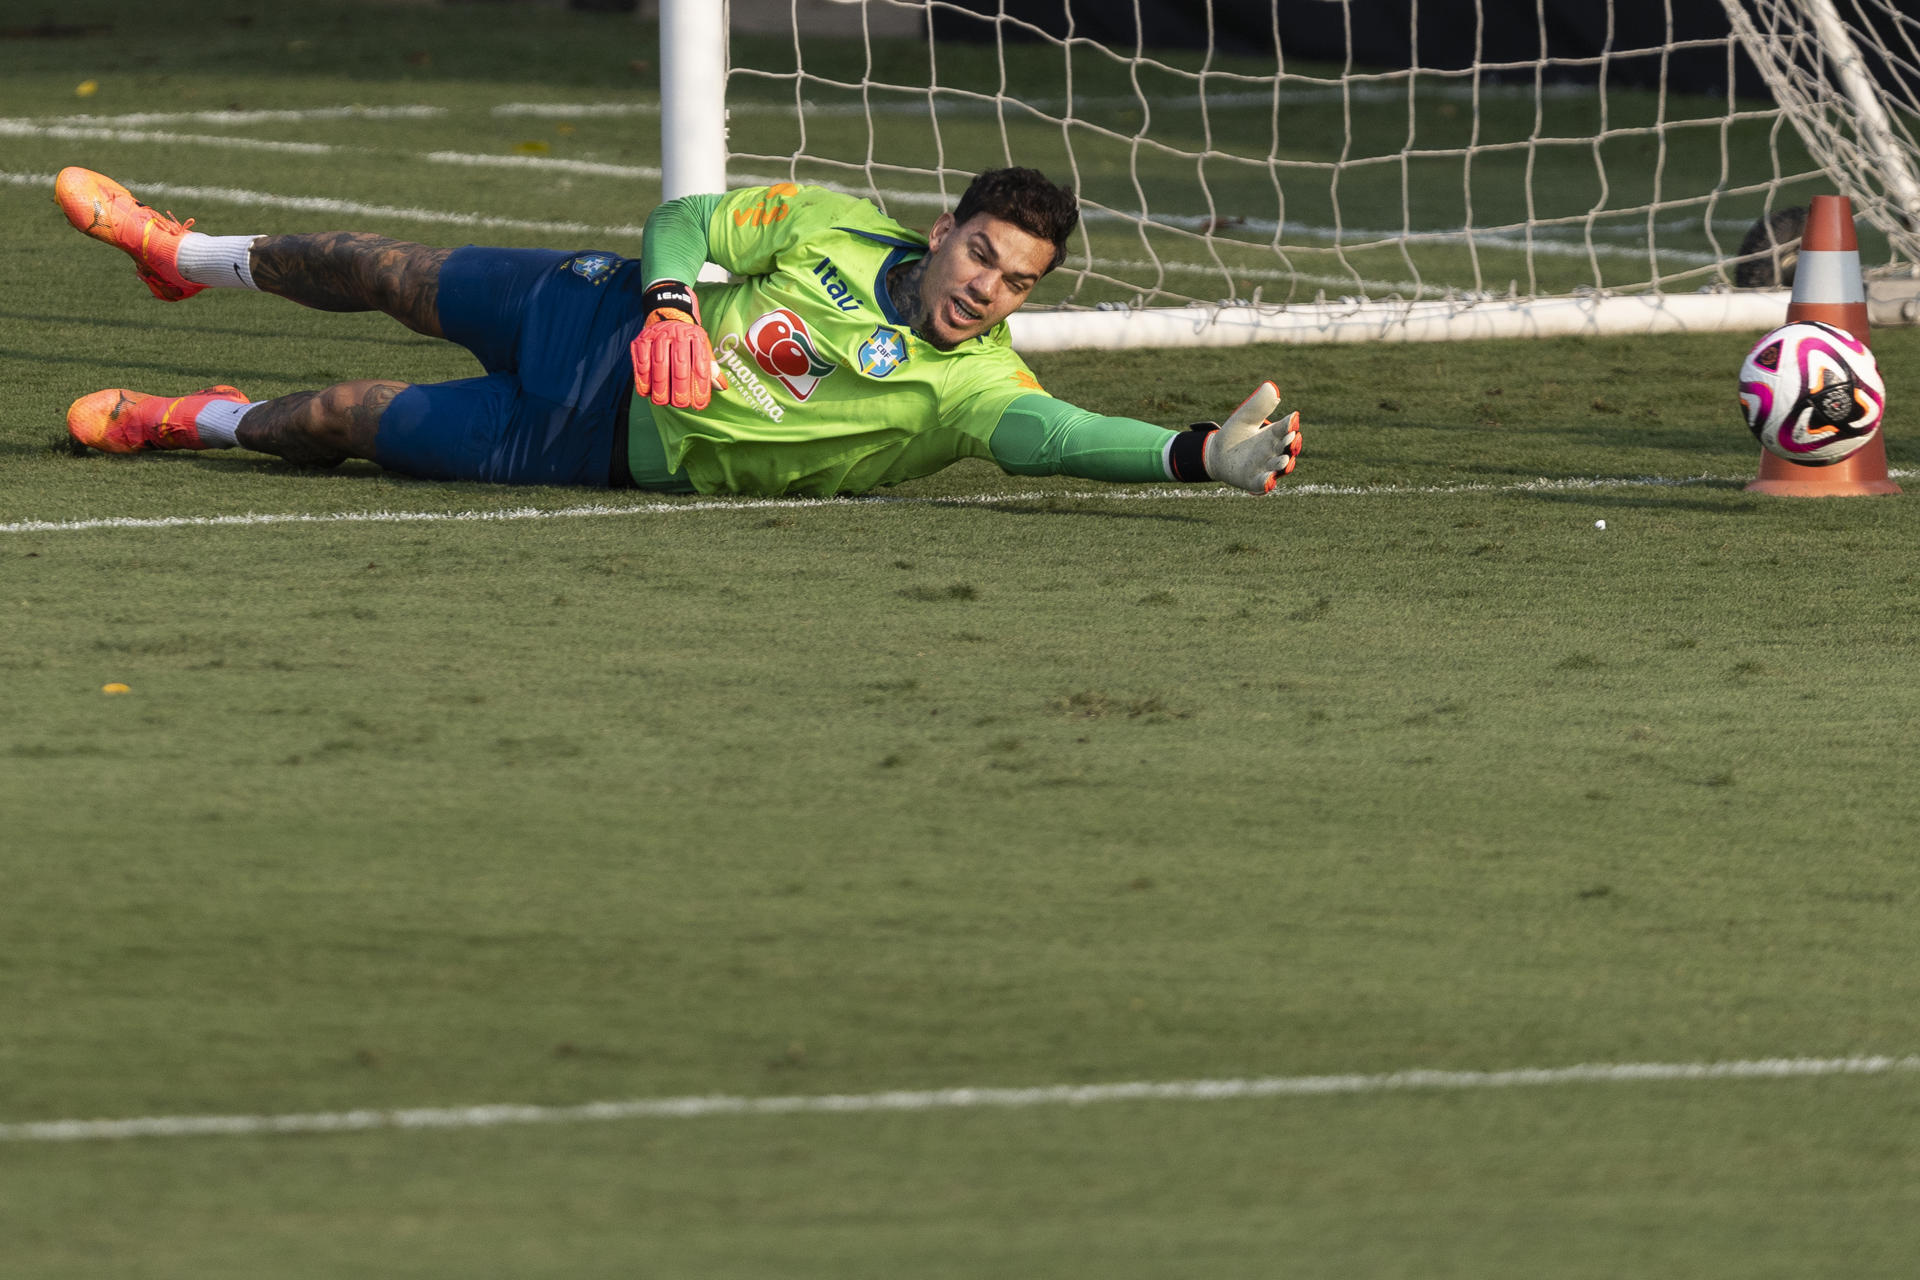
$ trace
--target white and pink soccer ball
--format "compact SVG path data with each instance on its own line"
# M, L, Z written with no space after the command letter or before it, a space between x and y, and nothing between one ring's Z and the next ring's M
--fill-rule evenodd
M1823 466L1840 462L1865 445L1880 428L1885 404L1885 386L1870 348L1844 330L1824 323L1804 321L1787 324L1764 335L1748 354L1739 371L1739 403L1748 426L1764 448L1782 458L1802 465Z

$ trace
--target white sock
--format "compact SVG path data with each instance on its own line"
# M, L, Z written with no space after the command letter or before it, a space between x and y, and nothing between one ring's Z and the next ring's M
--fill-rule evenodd
M195 416L195 427L203 444L215 448L237 447L237 428L242 417L260 402L249 403L215 399L209 401Z
M188 231L181 240L177 251L176 268L184 279L192 283L213 287L256 288L250 268L250 250L257 236L214 236Z

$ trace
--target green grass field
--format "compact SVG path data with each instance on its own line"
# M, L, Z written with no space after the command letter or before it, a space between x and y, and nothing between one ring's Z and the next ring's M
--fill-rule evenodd
M237 292L155 303L118 256L73 234L51 201L50 175L67 162L103 168L218 233L352 226L437 242L549 243L638 223L658 193L643 182L418 162L430 150L653 163L648 120L496 117L498 103L647 99L628 20L542 11L311 6L299 20L232 0L145 42L123 5L71 0L65 21L112 31L0 42L0 119L25 122L0 161L0 713L0 1273L9 1277L512 1276L1901 1277L1920 1244L1920 987L1916 497L1798 502L1745 494L1758 454L1732 409L1732 374L1752 335L1474 345L1048 355L1035 368L1063 399L1172 424L1217 415L1270 375L1309 424L1301 472L1274 498L1012 478L970 464L864 502L766 504L412 482L357 465L320 475L247 453L76 458L59 444L66 403L106 384L179 391L227 379L262 397L345 377L464 377L468 357L371 317L324 316ZM729 1098L734 1112L420 1128L51 1139L45 1122L579 1104ZM298 155L173 137L54 137L58 114L443 106L433 118L282 119L233 133L333 147ZM1893 468L1919 486L1920 335L1882 330ZM1125 1084L1168 1086L1152 1100L879 1108L887 1092ZM1637 1078L1623 1067L1880 1057L1869 1069L1785 1078ZM1388 1084L1389 1073L1547 1071L1587 1064L1599 1076ZM1253 1080L1279 1095L1209 1100L1208 1082ZM139 130L200 137L215 128L173 118Z

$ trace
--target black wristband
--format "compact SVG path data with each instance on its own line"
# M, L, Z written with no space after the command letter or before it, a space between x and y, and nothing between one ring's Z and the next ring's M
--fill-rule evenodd
M671 279L662 279L646 287L642 293L642 322L660 308L673 308L684 312L690 316L697 316L697 305L692 287L680 281Z
M1168 464L1174 480L1184 482L1202 482L1211 479L1205 467L1204 456L1206 441L1217 428L1217 423L1195 423L1186 431L1175 436L1168 453Z

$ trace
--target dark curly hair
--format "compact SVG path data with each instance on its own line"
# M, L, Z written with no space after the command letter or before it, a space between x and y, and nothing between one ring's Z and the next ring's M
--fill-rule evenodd
M1007 222L1054 245L1054 255L1047 271L1057 268L1066 256L1066 242L1080 220L1075 192L1054 183L1037 170L1018 166L982 172L972 181L960 199L953 215L956 223L963 224L982 211Z

